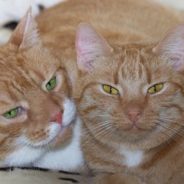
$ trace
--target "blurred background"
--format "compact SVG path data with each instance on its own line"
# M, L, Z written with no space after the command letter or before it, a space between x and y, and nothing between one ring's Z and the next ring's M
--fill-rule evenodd
M24 16L27 10L31 5L32 7L32 12L34 16L38 15L40 13L45 9L53 6L57 4L58 3L65 1L66 0L0 0L0 44L6 43L10 36L12 31L16 26L19 22L20 18ZM155 1L169 8L172 8L178 11L184 11L184 0L149 0L151 1Z
M32 8L32 12L34 16L38 15L42 11L47 8L51 7L65 0L0 0L0 44L6 43L9 38L13 29L15 28L19 21L25 14L27 10L31 5Z

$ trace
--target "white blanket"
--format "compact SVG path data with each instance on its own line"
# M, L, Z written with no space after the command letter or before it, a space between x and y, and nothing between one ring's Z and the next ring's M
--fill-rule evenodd
M3 27L6 24L13 21L17 21L17 22L23 17L30 6L32 7L32 12L34 16L39 14L40 12L40 6L45 7L43 8L48 8L60 2L65 1L63 0L0 0L0 44L6 43L10 36L12 31Z

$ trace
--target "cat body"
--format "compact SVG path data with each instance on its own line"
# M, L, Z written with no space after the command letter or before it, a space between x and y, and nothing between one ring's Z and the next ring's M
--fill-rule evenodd
M58 47L66 48L75 42L75 32L79 23L84 22L90 23L95 29L112 43L114 44L118 44L134 42L138 42L142 40L153 40L153 41L161 39L169 29L181 23L182 18L178 16L178 13L154 3L153 1L149 1L121 0L117 0L115 3L110 0L98 1L93 1L91 0L87 1L79 0L75 1L69 0L58 5L43 12L38 18L39 28L42 34L43 40L47 43L53 44L56 43ZM58 38L59 39L64 40L58 43ZM46 16L49 19L45 19ZM71 38L73 35L74 39ZM63 55L60 53L61 57ZM86 8L88 9L86 12Z
M144 183L154 184L159 183L182 183L184 178L183 135L184 95L183 90L184 84L182 79L183 67L183 41L184 25L175 27L181 23L181 18L173 12L157 5L150 1L120 0L115 1L109 0L90 0L86 1L82 0L70 0L42 14L38 19L40 29L42 33L42 37L45 42L55 54L62 59L62 64L66 66L73 85L73 95L76 100L79 112L83 120L82 139L82 147L87 165L95 173L105 173L96 177L93 183L127 183L131 184ZM77 25L82 22L89 22L94 28L87 24L80 24L77 29ZM176 28L167 34L167 31L174 27ZM47 15L48 19L44 19Z
M70 83L67 76L65 68L61 66L58 58L51 54L49 50L43 46L38 33L37 25L29 10L27 15L23 18L16 29L13 33L8 43L0 47L0 68L1 72L0 83L0 154L0 167L22 166L27 167L35 166L42 167L42 159L45 153L49 153L53 150L53 157L47 162L52 162L52 167L47 163L47 168L55 169L53 158L59 163L62 163L58 169L73 170L83 164L82 152L80 148L80 119L77 114L75 105L71 97L70 90ZM58 154L60 154L60 156L57 160Z

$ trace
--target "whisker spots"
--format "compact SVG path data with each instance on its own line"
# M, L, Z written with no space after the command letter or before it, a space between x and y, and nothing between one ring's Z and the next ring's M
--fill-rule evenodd
M42 130L36 131L31 133L30 138L30 140L35 141L40 141L46 139L48 136L48 129L46 132L44 129L40 129Z

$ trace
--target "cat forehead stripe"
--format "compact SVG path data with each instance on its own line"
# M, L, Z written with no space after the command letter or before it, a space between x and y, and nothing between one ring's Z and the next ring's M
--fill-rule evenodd
M140 50L136 49L127 49L124 51L124 55L122 59L122 63L120 67L120 72L119 72L122 78L122 79L126 79L133 80L144 78L146 76L146 72L145 59L143 55L142 55Z

